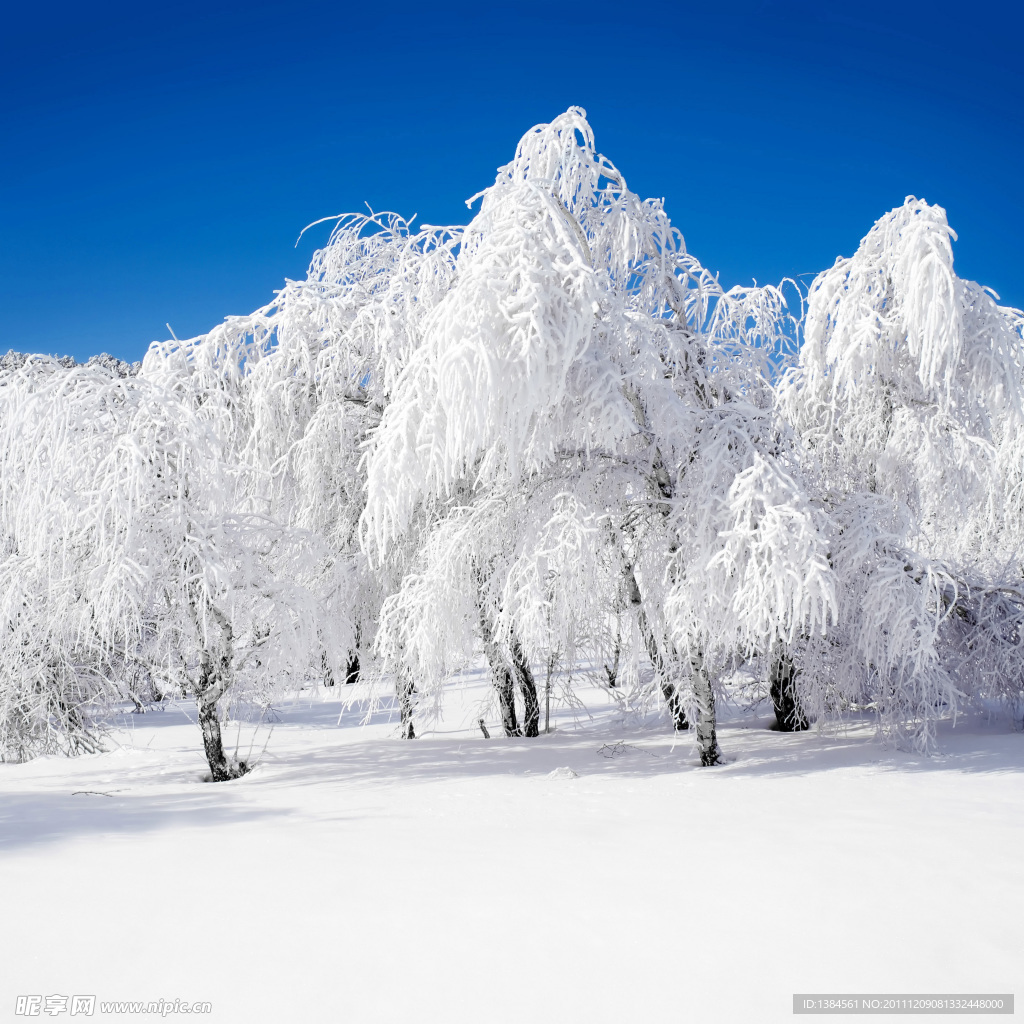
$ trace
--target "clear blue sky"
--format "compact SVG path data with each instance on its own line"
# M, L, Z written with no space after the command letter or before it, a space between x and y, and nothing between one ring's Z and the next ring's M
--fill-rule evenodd
M7 10L0 40L0 257L5 313L0 347L86 356L100 351L139 359L152 339L200 334L229 314L245 313L268 301L286 277L299 277L330 226L312 231L293 249L300 228L317 218L370 205L437 223L465 223L464 199L490 183L524 131L575 103L586 107L600 148L621 168L634 192L661 197L692 252L729 284L817 272L852 250L876 218L911 194L945 206L960 238L954 249L959 273L994 287L1008 303L1024 307L1024 80L1020 4L803 3L419 3L187 3L151 6L134 0L124 4L23 4Z

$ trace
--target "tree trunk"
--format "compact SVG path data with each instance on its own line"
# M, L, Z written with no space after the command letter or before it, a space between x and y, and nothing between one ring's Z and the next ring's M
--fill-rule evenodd
M210 605L210 612L222 631L222 651L216 661L207 644L203 645L200 663L200 677L196 687L199 722L203 737L204 749L211 773L211 782L227 781L240 777L248 772L249 766L243 761L228 760L224 752L218 712L219 699L227 692L232 680L233 632L230 621L216 606ZM193 605L192 612L200 639L204 633L199 628L198 613Z
M551 688L552 678L557 660L557 655L553 653L548 656L545 689L545 734L550 734L550 724Z
M799 701L796 685L797 669L782 643L778 642L773 647L770 674L770 691L774 707L778 729L784 732L802 731L808 729L810 724Z
M346 685L351 685L358 682L360 673L360 661L358 651L350 652L346 667L345 678Z
M400 680L398 684L398 697L400 706L401 722L401 739L416 739L412 716L413 710L413 696L415 692L415 685L411 681Z
M358 683L361 669L359 653L361 637L361 631L358 623L355 632L353 649L349 653L346 667L345 678L346 685L350 685Z
M323 685L326 687L333 687L335 683L334 675L328 660L327 652L323 650L321 658L321 668Z
M689 729L689 725L678 689L677 685L670 680L665 659L642 603L641 595L632 564L626 564L625 579L630 604L636 610L638 625L649 657L658 676L660 687L671 717L675 731L683 731Z
M666 659L662 654L655 635L643 607L633 565L627 563L625 577L628 599L636 609L640 630L651 661L660 678L661 690L670 714L675 732L687 730L689 726L678 687L670 678L666 670ZM665 517L672 511L670 502L674 495L674 488L660 449L655 447L648 481L652 494L656 499L655 508ZM632 406L638 427L645 433L649 428L647 414L637 390L630 384L623 393ZM670 661L678 665L678 653L671 649ZM666 644L671 648L671 643L666 639Z
M211 771L211 782L227 781L238 776L241 772L234 772L224 753L216 699L206 700L199 698L199 722L202 733L205 754Z
M483 600L481 581L478 574L478 611L482 642L497 694L503 729L506 737L518 737L523 735L518 723L515 706L515 682L510 661L501 650L494 636L492 625Z
M519 737L523 735L517 719L514 696L514 683L512 673L506 665L502 663L499 655L498 664L491 663L492 671L498 696L503 727L506 737Z
M520 642L514 633L510 645L510 650L513 668L523 698L524 712L524 735L528 738L536 738L539 734L540 707L534 679Z
M476 570L478 594L477 603L482 642L497 692L504 731L507 737L537 737L539 733L540 708L534 679L519 638L513 630L507 648L495 638L493 624L488 614L483 595L483 575L478 565ZM518 685L523 701L524 727L519 727L515 705L515 690Z
M685 731L689 729L689 724L678 687L671 682L663 681L661 688L673 725L674 731Z
M619 667L621 650L621 628L617 621L617 627L613 662L611 666L605 665L604 668L606 675L608 686L612 688L617 687L617 679Z
M693 688L698 707L697 736L699 752L702 766L712 766L722 763L721 752L717 742L715 701L713 688L705 668L703 653L698 650L690 656Z
M218 709L219 700L229 686L230 654L220 658L220 665L216 666L210 652L204 649L201 658L200 680L198 686L198 717L203 739L204 751L211 771L211 782L229 781L243 775L250 769L244 761L237 762L229 761L224 752Z

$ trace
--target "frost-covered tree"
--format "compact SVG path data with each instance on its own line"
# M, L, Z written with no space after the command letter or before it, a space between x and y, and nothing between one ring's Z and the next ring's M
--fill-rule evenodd
M211 497L211 439L207 432L189 430L189 421L173 398L98 360L85 366L32 357L1 377L0 424L3 431L0 507L6 554L0 574L5 626L0 654L5 676L5 750L22 743L22 754L43 750L51 739L75 748L81 735L91 735L97 713L110 698L133 694L133 680L150 670L142 650L157 636L155 592L173 566L164 547L174 505ZM32 709L33 724L22 714L20 727L12 722L11 709Z
M0 362L0 642L0 758L17 760L58 749L69 753L97 748L94 709L103 703L107 689L106 653L97 645L91 610L80 602L76 590L65 584L65 559L48 558L53 542L66 527L59 511L41 517L40 496L75 500L54 474L53 463L63 461L64 451L35 443L36 428L52 412L42 394L61 383L66 368L56 361L9 353Z
M104 352L89 358L85 364L80 364L71 356L53 357L51 361L53 365L68 369L81 365L104 368L117 377L136 376L141 368L141 362L128 363ZM17 370L23 367L25 363L40 357L25 353L10 350L0 358L0 372Z
M913 199L877 223L856 254L817 277L807 298L803 345L796 357L796 324L778 287L724 288L689 252L658 201L638 199L615 166L597 152L584 112L576 107L525 134L467 228L415 228L397 215L342 215L302 281L289 281L269 305L187 341L153 345L141 367L98 356L86 365L12 353L0 359L0 736L4 757L95 747L98 712L117 697L143 702L167 689L194 693L213 779L231 778L247 769L224 752L219 723L229 702L299 680L368 677L395 686L408 738L415 706L439 705L450 681L484 652L506 735L538 735L541 709L533 667L601 663L625 703L662 701L676 729L694 727L702 764L719 762L715 705L738 655L765 663L780 727L795 728L850 701L874 703L884 728L930 747L936 719L969 698L1023 702L1024 316L955 274L944 211Z
M164 689L194 693L212 778L218 782L246 770L225 756L219 726L220 701L238 677L257 687L280 675L316 608L303 585L304 548L291 532L238 506L239 472L221 438L229 435L205 403L202 416L177 393L143 374L124 374L104 363L63 366L49 359L30 359L0 378L0 428L4 432L0 471L0 526L5 540L0 585L4 629L0 641L5 756L26 756L59 744L71 750L95 745L95 726L111 699L159 695Z
M780 381L780 406L801 437L807 471L819 474L821 501L833 524L830 557L840 584L838 618L824 639L809 638L798 645L805 699L821 711L849 700L875 703L883 729L925 750L934 744L936 720L971 696L999 695L1019 702L1022 685L1021 491L1022 313L999 306L992 293L954 274L950 229L943 209L909 196L904 205L878 220L851 258L842 258L815 279L809 293L800 362Z
M340 216L327 245L315 254L305 280L288 282L271 303L246 317L232 317L202 337L153 347L146 360L144 374L195 394L189 401L195 408L223 408L229 445L242 470L245 507L302 532L319 551L319 590L326 613L320 624L321 664L327 681L354 679L372 648L381 601L391 585L390 573L369 568L355 529L365 501L364 445L385 409L402 368L419 342L419 325L426 312L448 290L459 232L428 227L416 231L398 215ZM400 681L401 696L410 697Z
M381 644L402 669L438 686L469 652L475 568L481 560L506 565L498 629L509 647L524 644L531 623L552 622L552 594L564 580L550 578L552 525L570 501L577 523L601 522L590 534L600 551L585 559L555 558L569 568L561 598L556 647L571 647L579 621L590 641L607 642L608 622L623 589L633 618L633 656L646 647L658 685L694 718L703 763L718 761L713 688L730 652L821 628L833 605L832 583L819 521L775 423L765 371L786 332L787 315L778 289L723 290L690 254L657 201L641 201L628 190L620 172L596 150L583 111L574 109L525 135L462 237L453 286L427 317L423 340L399 378L370 450L364 541L380 558L413 542L418 561L382 618ZM578 528L560 534L570 544ZM589 603L604 596L597 615Z

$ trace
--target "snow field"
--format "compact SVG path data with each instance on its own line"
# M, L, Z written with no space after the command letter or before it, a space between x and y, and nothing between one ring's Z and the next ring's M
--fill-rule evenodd
M492 712L486 741L475 724L489 695L482 673L453 696L444 719L413 742L395 739L398 712L379 711L362 727L333 694L285 702L257 769L240 780L209 786L193 707L186 703L130 715L103 754L0 765L0 858L6 898L0 957L0 1019L12 1019L17 994L96 994L99 999L212 1000L214 1021L766 1021L789 1020L794 992L1019 992L1024 975L1024 888L1019 880L1024 844L1024 737L977 718L943 724L941 755L929 759L885 750L858 721L835 737L773 732L766 716L736 716L719 728L726 765L701 770L690 737L675 741L662 722L623 719L596 688L583 690L592 718L558 707L555 732L531 741L502 739ZM240 750L262 748L268 730L241 726Z

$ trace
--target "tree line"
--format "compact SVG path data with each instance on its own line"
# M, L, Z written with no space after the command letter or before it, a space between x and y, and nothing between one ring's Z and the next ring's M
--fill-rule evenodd
M219 726L232 700L269 700L284 687L369 680L397 695L403 736L483 654L506 736L539 734L542 689L584 665L627 706L663 705L668 728L691 730L703 765L720 762L715 709L741 663L765 681L780 728L795 731L858 707L874 710L881 733L922 751L935 748L937 722L972 704L998 705L1019 721L1024 693L1024 548L1024 315L953 272L952 233L942 208L913 198L876 221L852 257L840 258L804 291L792 283L727 289L690 253L659 202L634 195L617 167L598 152L583 110L575 108L525 134L466 226L417 226L394 214L342 215L302 281L288 281L269 304L190 340L153 343L140 365L98 356L86 363L9 353L0 366L0 757L99 750L104 713L116 703L192 694L213 780L236 778L250 766L226 754Z

